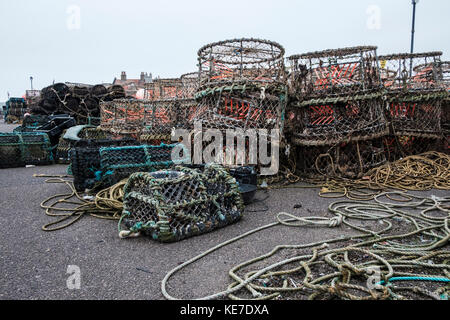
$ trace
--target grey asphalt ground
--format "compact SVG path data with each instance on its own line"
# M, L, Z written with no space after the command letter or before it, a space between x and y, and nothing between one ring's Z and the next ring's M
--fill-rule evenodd
M171 244L162 244L148 238L120 239L117 230L117 222L97 219L90 216L83 217L80 221L65 229L50 233L40 230L43 225L55 219L46 215L40 204L47 197L69 191L65 185L45 183L45 178L35 178L32 174L65 174L67 165L52 165L28 168L0 169L0 299L63 299L92 299L161 300L165 299L161 292L161 281L170 270L202 252L227 240L253 229L276 221L275 215L282 211L302 216L332 216L327 213L328 205L336 200L319 198L317 189L287 189L270 191L268 199L264 202L268 207L268 211L246 212L242 220L235 224L207 234ZM268 252L279 244L304 244L356 233L345 226L337 228L311 228L307 227L293 228L276 226L234 243L202 259L178 273L169 281L168 290L172 296L182 299L193 299L224 290L231 283L227 272L235 265ZM67 269L69 265L79 266L81 273L81 289L69 290L66 283L69 276ZM263 203L257 203L246 208L253 211L264 208ZM15 126L0 124L0 132L11 131ZM420 193L448 196L448 192L433 191ZM262 199L267 195L259 190L255 198ZM301 204L301 208L293 209L296 204Z

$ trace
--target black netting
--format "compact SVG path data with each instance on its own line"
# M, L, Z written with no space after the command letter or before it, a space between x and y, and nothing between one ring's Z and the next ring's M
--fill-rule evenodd
M19 167L27 165L45 165L53 163L52 147L48 136L44 133L0 133L0 168Z
M70 150L71 169L74 179L74 185L77 191L82 191L93 188L100 179L98 172L101 172L100 148L110 146L138 145L137 141L133 139L123 139L117 140L108 139L104 140L81 140L76 142Z
M136 172L151 172L165 169L173 165L172 152L177 145L167 145L163 144L158 146L151 146L147 145L137 146L113 147L102 147L100 150L100 159L102 178L102 186L107 187L111 186L130 176L132 174Z

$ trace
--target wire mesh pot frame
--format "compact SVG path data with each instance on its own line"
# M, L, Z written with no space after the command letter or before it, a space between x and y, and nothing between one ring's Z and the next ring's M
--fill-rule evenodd
M300 102L296 101L289 103L286 116L285 125L285 132L288 137L287 140L294 145L312 146L325 145L329 145L374 139L389 134L389 126L385 114L385 108L386 104L384 95L381 90L374 90L357 93L352 95L347 95L318 98Z
M145 84L144 100L161 100L179 98L183 98L183 86L181 78L166 78L164 79L155 79L151 82Z
M288 96L287 91L287 87L273 84L253 82L248 82L241 84L234 83L227 85L206 89L198 92L195 97L198 102L198 106L195 114L193 118L194 121L206 121L213 129L215 122L217 128L223 129L226 128L233 129L237 128L246 129L279 129L281 134L283 130L285 112Z
M143 136L149 139L164 139L171 134L174 128L187 128L188 112L192 112L196 105L195 101L191 99L177 99L155 100L156 101L146 100L120 99L109 102L105 102L101 103L101 122L100 127L102 130L111 132L117 134L129 134L139 136Z
M380 63L380 72L383 85L388 91L421 90L441 89L444 87L443 80L442 62L441 61L442 52L438 51L433 52L415 53L404 53L384 55L380 55L378 59Z
M200 71L195 71L197 72L192 72L184 74L180 77L182 84L182 94L183 98L194 98L194 97L198 90L200 86L201 80L207 77L207 73L205 72L201 73Z
M199 49L198 53L199 71L201 74L206 73L207 77L201 79L201 87L205 86L208 87L220 85L224 82L229 83L247 81L253 81L271 83L279 83L283 84L285 81L285 72L284 59L285 49L279 44L273 41L249 38L242 38L222 41L208 44Z
M308 99L325 95L344 94L350 95L350 94L367 90L376 89L381 87L381 81L376 46L357 46L337 49L330 49L326 50L294 55L287 58L290 70L289 83L291 94L299 100Z
M386 117L389 122L391 129L391 134L402 136L414 136L426 138L437 138L442 136L442 128L441 124L443 112L443 106L449 95L448 91L441 88L434 89L391 91L387 92L386 97L387 104L386 109Z

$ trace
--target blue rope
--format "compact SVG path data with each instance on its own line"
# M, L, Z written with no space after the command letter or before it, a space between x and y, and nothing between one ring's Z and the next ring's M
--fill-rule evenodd
M450 280L449 278L445 278L427 277L391 277L388 282L395 281L427 281L446 282L450 282ZM382 285L386 282L382 281L377 284Z

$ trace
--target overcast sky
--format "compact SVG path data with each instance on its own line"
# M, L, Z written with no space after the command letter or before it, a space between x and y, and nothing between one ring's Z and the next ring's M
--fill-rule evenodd
M178 77L184 73L195 71L197 52L200 47L211 42L242 37L251 37L272 40L284 46L287 56L312 51L360 45L377 45L379 54L409 52L412 16L412 0L183 0L57 0L0 0L0 101L7 101L7 91L13 96L22 96L30 86L30 76L34 77L33 84L34 89L40 89L54 82L77 82L93 84L111 81L125 70L129 78L138 78L141 71L150 72L155 76L166 77ZM450 60L450 0L421 0L417 6L415 52L443 50L443 60Z

